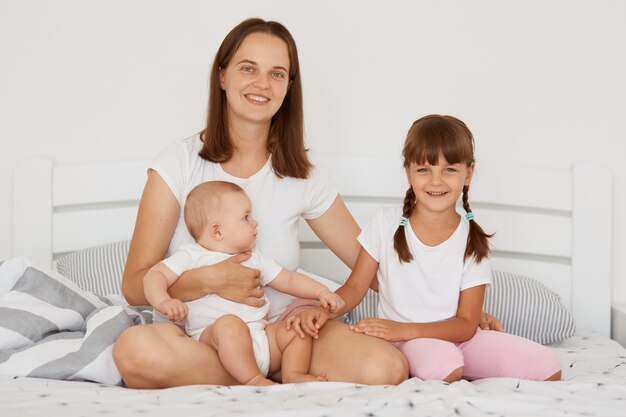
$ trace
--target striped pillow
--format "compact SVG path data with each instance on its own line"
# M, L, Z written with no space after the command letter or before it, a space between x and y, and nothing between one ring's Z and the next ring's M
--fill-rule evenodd
M368 289L367 293L359 305L358 305L352 310L346 314L346 323L351 325L356 323L361 320L367 318L377 317L377 310L379 298L378 293L370 289Z
M112 295L121 295L121 281L129 248L130 241L120 241L92 247L66 254L57 261L56 266L59 273L75 283L82 289L101 296Z
M507 332L527 338L542 344L550 344L573 336L576 328L573 316L562 303L558 295L539 282L531 278L501 271L492 271L493 284L486 290L484 305L484 310L498 318ZM377 317L378 294L369 289L367 294L361 303L347 315L347 323L353 324L364 318Z
M499 319L507 332L528 338L542 344L551 344L573 336L576 329L575 321L570 311L563 305L559 296L544 285L531 278L502 271L492 271L493 283L487 290L485 295L484 310L490 313Z

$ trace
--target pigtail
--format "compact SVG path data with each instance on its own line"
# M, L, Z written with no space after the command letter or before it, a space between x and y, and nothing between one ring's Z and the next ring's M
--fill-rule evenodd
M410 262L413 260L413 256L408 247L404 227L411 227L408 223L405 225L400 225L397 229L394 235L394 248L398 254L400 263L405 262ZM411 186L406 193L403 205L403 218L409 219L416 201L416 197Z
M467 240L466 249L464 255L464 261L473 255L476 259L477 263L480 263L483 259L488 257L490 253L490 247L488 239L492 237L495 234L489 234L485 233L481 226L474 220L473 219L473 214L469 223L469 232ZM468 200L469 186L467 185L463 187L462 201L463 207L468 214L472 213Z

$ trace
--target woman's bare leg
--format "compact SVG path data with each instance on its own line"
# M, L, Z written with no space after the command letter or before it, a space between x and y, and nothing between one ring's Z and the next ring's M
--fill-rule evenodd
M375 385L398 384L408 378L409 371L408 362L402 353L391 344L380 339L353 332L346 324L335 321L328 321L322 328L318 339L313 341L313 348L310 373L316 375L326 374L328 381L341 381Z
M187 336L182 330L172 323L159 323L155 324L131 327L122 333L113 348L113 357L127 387L143 389L165 388L177 386L198 384L237 385L237 381L223 368L215 351L210 346L196 341Z
M236 385L237 381L224 370L215 351L210 347L187 337L181 329L169 322L150 325L138 326L127 329L120 337L113 348L113 357L127 386L134 388L164 388L183 385L201 384ZM382 340L353 332L345 324L329 320L320 331L320 338L313 342L310 373L316 375L326 375L329 381L343 381L374 385L398 384L408 377L408 363L402 354L390 344Z

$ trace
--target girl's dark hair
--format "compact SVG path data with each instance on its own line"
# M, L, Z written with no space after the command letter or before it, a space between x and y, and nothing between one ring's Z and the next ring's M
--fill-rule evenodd
M463 163L470 167L475 163L474 156L474 138L467 126L460 120L452 116L430 115L416 120L409 130L403 149L404 167L408 168L411 163L436 165L441 154L449 164ZM469 224L470 228L463 260L474 255L478 264L490 254L489 238L493 236L486 233L475 220L471 220ZM394 247L399 257L400 262L409 262L414 259L407 245L404 227L399 226L394 235ZM409 218L416 203L416 197L411 186L406 193L403 206L403 217ZM468 200L469 186L463 186L462 203L466 213L472 213Z
M271 121L267 149L272 154L272 167L277 176L281 177L307 178L312 165L308 159L304 145L303 113L302 90L297 49L294 39L286 28L281 23L252 18L240 23L225 37L214 59L210 77L210 88L206 126L201 135L204 145L198 155L204 159L213 162L226 162L233 156L233 148L228 128L226 94L221 88L220 77L220 69L226 68L235 53L247 35L260 32L276 36L285 42L288 48L290 62L289 77L290 86L280 108Z

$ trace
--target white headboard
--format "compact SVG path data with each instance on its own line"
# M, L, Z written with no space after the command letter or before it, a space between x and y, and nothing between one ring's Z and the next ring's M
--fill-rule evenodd
M477 219L486 231L494 233L492 267L533 277L557 292L571 309L579 327L591 329L608 336L610 332L612 225L612 180L610 171L594 163L576 163L568 170L528 166L496 165L478 163L470 192L470 202ZM145 181L148 161L130 161L71 166L55 166L50 159L30 159L17 163L14 180L13 256L24 255L40 265L51 265L54 259L65 253L91 246L131 238L138 203ZM380 206L401 204L407 185L400 159L393 158L338 156L313 156L315 164L334 179L350 210L360 225L364 225ZM303 221L300 232L302 247L302 268L338 280L346 279L349 271L317 238Z

